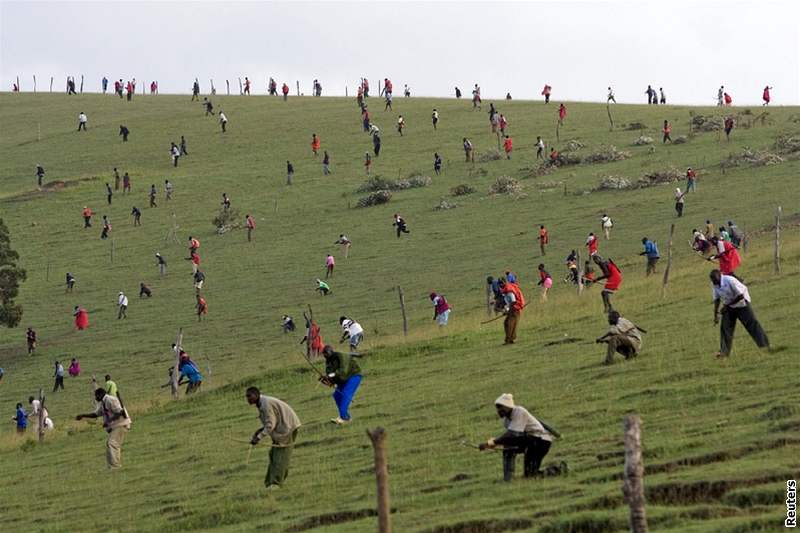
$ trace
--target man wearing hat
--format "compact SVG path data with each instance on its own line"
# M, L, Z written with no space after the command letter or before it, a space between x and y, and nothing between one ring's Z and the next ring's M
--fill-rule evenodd
M498 415L501 419L506 430L502 435L479 445L480 450L498 447L503 447L503 463L504 481L508 482L512 480L515 468L516 454L524 454L524 476L528 478L542 475L540 468L543 458L547 455L554 437L558 435L554 429L547 427L522 406L515 405L512 394L506 392L496 399L495 404ZM565 472L567 464L563 462L559 472Z

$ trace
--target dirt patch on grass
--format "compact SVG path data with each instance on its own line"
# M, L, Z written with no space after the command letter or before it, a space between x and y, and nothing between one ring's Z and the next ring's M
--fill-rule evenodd
M516 531L526 529L533 527L533 521L528 519L489 519L485 520L477 520L462 522L450 525L441 526L428 530L427 533L499 533L509 531Z
M787 405L780 405L772 408L768 411L760 416L759 418L763 420L776 420L784 418L788 418L795 414L798 411L795 407Z
M377 516L377 511L373 509L363 509L356 511L344 511L319 515L308 518L297 524L285 530L288 532L299 532L321 527L356 521L364 518ZM395 513L396 509L393 508L390 512Z
M341 439L336 437L331 437L329 438L312 441L301 441L295 445L295 448L302 448L328 444L337 443L341 441Z
M98 181L99 177L91 177L72 180L56 180L45 183L40 189L33 191L29 191L8 197L5 201L12 202L24 201L48 194L59 192L66 188L76 186L83 182Z
M574 516L545 525L539 529L539 533L610 533L625 530L627 525L626 521L603 516L591 515L585 516Z
M471 479L471 476L465 473L459 473L450 479L451 482L458 482L465 481Z
M781 438L772 441L764 442L759 442L745 447L708 453L698 456L685 458L657 465L645 466L645 474L649 475L657 473L667 472L671 472L682 467L708 464L738 459L747 455L773 449L800 445L800 439Z
M433 486L424 488L419 491L421 493L426 494L439 492L445 490L452 488L452 486L450 485L436 485L438 486Z
M781 481L792 478L790 473L756 478L733 480L702 481L685 483L681 482L671 482L645 487L647 503L666 505L688 505L696 503L702 503L721 499L727 492L736 488L752 486Z
M543 346L547 347L566 344L576 343L581 341L583 339L572 337L568 337L548 342L543 345Z

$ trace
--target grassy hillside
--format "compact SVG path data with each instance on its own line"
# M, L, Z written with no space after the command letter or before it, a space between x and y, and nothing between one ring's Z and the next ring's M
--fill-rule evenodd
M373 531L374 479L365 428L383 425L388 432L396 531L614 531L626 529L626 511L620 493L622 415L634 409L643 417L649 515L653 529L680 531L770 531L783 521L785 480L798 475L796 391L799 233L795 225L800 207L796 158L767 166L743 165L722 171L720 161L747 148L774 152L778 136L800 133L796 108L774 108L751 128L743 127L763 110L734 109L741 120L729 143L714 132L691 135L683 145L632 146L641 133L658 139L662 120L673 122L673 137L688 135L691 114L720 115L716 108L614 106L611 133L605 105L568 104L569 116L555 139L556 106L522 101L499 102L515 142L513 159L464 164L460 139L470 136L480 155L497 148L485 113L472 112L466 100L395 100L393 114L372 100L374 120L383 130L383 149L372 170L388 180L431 171L434 150L444 156L444 173L425 188L396 191L388 205L356 210L364 177L363 154L372 147L353 100L214 97L230 120L227 134L188 97L143 97L129 103L113 97L1 94L0 99L0 211L29 276L18 298L26 310L21 329L0 330L0 409L6 414L40 387L50 388L53 359L80 358L84 374L47 398L57 429L42 446L15 436L10 422L0 426L0 513L14 530L270 530ZM741 329L731 360L716 361L717 329L712 325L708 269L687 247L692 228L711 218L717 225L732 218L753 237L740 269L776 351L760 354ZM599 246L624 269L625 281L614 305L648 330L643 354L634 362L601 367L602 349L592 341L606 329L597 287L579 297L563 282L563 257L583 242L605 211L616 220L612 238ZM299 320L305 304L312 304L326 341L334 341L340 314L356 317L366 328L365 380L353 406L354 423L341 429L326 424L336 411L327 389L317 385L296 344L302 335L281 335L279 317L286 312ZM520 403L558 427L564 435L544 462L566 459L572 471L565 477L502 484L500 456L457 446L465 438L476 442L501 432L491 404L500 392L513 392ZM251 383L291 403L304 423L287 488L267 497L262 488L266 447L257 448L247 465L247 446L231 439L247 439L257 427L256 412L242 398ZM69 420L91 406L88 375L112 373L133 412L134 424L124 447L124 470L108 474L103 461L104 434L99 427ZM502 347L502 322L484 324L484 278L511 269L518 274L528 299L518 345ZM637 179L648 172L699 166L699 191L688 196L684 219L674 219L673 184L630 190L591 192L606 175ZM175 404L161 386L171 361L170 344L182 326L185 346L207 374L203 393ZM535 135L563 151L569 139L586 145L574 152L584 158L613 144L631 157L606 164L581 163L536 177ZM640 239L647 234L665 251L669 225L676 222L673 276L665 296L659 278L645 278ZM185 247L188 234L199 237L210 314L198 325ZM252 213L259 224L252 244L240 230L217 236L211 223L225 191L241 214ZM772 274L770 229L776 205L784 207L783 273ZM106 206L104 186L115 166L132 176L133 192ZM443 290L454 308L447 330L435 328L427 293ZM338 259L332 295L322 298L312 290L329 251ZM502 174L520 180L523 197L489 196L490 185ZM557 281L546 304L538 302L535 269L543 261ZM332 156L333 174L325 178L308 145L314 132ZM73 332L71 310L78 303L90 310L91 328ZM185 134L190 155L172 168L167 148ZM24 327L37 328L42 344L34 357L25 355ZM535 241L539 223L549 226L553 243L542 259ZM411 333L402 337L397 285L405 291ZM412 234L397 240L390 222L395 211L407 218ZM130 296L129 320L116 321L117 291ZM347 260L332 243L341 232L355 241ZM44 165L51 187L36 191L34 164ZM82 230L81 211L88 204L97 213L95 228ZM99 240L101 214L113 222L112 242ZM169 261L168 275L160 280L153 256L159 250ZM63 275L69 270L79 279L74 294L64 294ZM140 280L152 284L154 296L142 302L136 297ZM150 183L159 186L159 207L146 208ZM89 115L89 132L75 133L79 110ZM477 192L453 199L448 191L463 183ZM402 139L392 129L399 112L409 125ZM142 227L133 227L129 214L134 204L143 210ZM293 187L285 186L286 159L297 169ZM163 202L164 178L176 185L173 201ZM121 123L131 128L130 142L123 144L116 135ZM441 114L440 128L433 132L429 116L435 106ZM175 214L180 244L166 240ZM458 209L434 211L443 196ZM626 131L621 124L644 123L645 131Z

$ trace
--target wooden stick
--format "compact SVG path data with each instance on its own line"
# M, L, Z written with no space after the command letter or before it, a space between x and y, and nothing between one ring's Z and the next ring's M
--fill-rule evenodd
M115 250L114 240L112 239L110 245L111 243L110 250L110 261L113 265L114 257L114 248Z
M37 89L37 83L36 76L34 73L33 78L33 84L34 89L33 92L36 93Z
M228 81L226 78L227 95L231 95L230 94L229 79Z
M385 444L386 440L386 433L383 427L379 427L372 431L367 430L367 433L372 443L374 450L374 467L376 476L377 492L378 522L378 529L379 533L391 533L392 529L391 524L391 514L389 490L388 469L387 465Z
M81 95L83 93L84 81L84 76L82 73L81 78L80 91Z
M54 79L51 75L50 82L50 87L49 92L52 93L53 79Z
M576 252L576 260L577 264L576 264L578 271L578 284L577 291L579 296L581 295L584 289L583 276L584 278L584 272L581 261L580 252Z
M646 517L643 479L644 469L642 462L641 439L641 421L638 415L627 415L624 420L624 451L625 455L624 470L624 480L622 490L625 502L629 504L630 509L629 522L631 533L647 533L648 529Z
M397 288L399 297L402 316L403 322L403 331L405 337L408 333L408 327L406 311L404 298L404 294L402 289L399 285Z
M775 229L774 252L774 274L780 274L781 270L780 260L781 262L780 253L780 237L781 227L780 225L781 221L782 207L778 206L775 217Z
M671 267L673 254L672 253L673 239L675 228L675 224L673 223L670 228L670 232L667 251L667 264L663 274L662 293L662 297L666 295L666 291Z
M296 88L297 96L300 96L299 80L296 80Z
M613 131L614 125L613 119L612 116L610 109L610 105L607 101L607 111L610 124L610 130L608 131Z
M491 287L487 282L486 285L486 306L487 316L491 316L492 314L492 297L493 295Z

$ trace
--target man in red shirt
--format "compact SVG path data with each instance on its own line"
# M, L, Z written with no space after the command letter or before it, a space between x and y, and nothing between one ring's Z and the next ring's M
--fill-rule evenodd
M254 219L250 214L246 214L247 239L249 243L250 241L251 243L251 235L256 226L255 220Z
M613 310L611 302L611 297L619 288L622 282L622 276L621 271L611 259L605 260L596 253L592 257L593 261L601 268L603 275L597 278L595 282L605 279L606 281L601 294L604 306L604 311L606 314Z
M590 232L587 239L586 244L590 257L596 255L598 252L598 240L594 233Z
M730 242L726 240L720 239L716 236L712 236L709 240L713 246L717 249L717 253L707 260L719 260L719 269L722 275L730 275L736 277L734 273L740 264L741 260L736 247Z
M198 254L194 251L192 251L191 254L190 258L192 265L192 273L193 275L197 273L200 263L200 258Z
M566 118L567 112L565 105L562 103L559 108L558 114L559 118L559 125L563 125L564 119Z
M522 312L526 304L522 292L517 284L503 280L500 280L500 286L501 292L504 296L506 307L506 317L504 321L505 340L503 344L514 344L516 339L516 332Z
M86 205L83 209L82 215L84 219L84 228L90 228L91 226L91 220L93 213L91 209L87 206Z
M546 255L545 247L549 242L549 235L547 230L544 225L540 225L539 235L538 239L539 241L540 251L542 256Z
M506 156L506 157L509 161L511 158L511 153L513 149L513 141L511 137L507 135L505 135L505 139L503 145Z
M289 88L287 84L285 82L282 87L282 92L284 101L286 101L288 98Z

